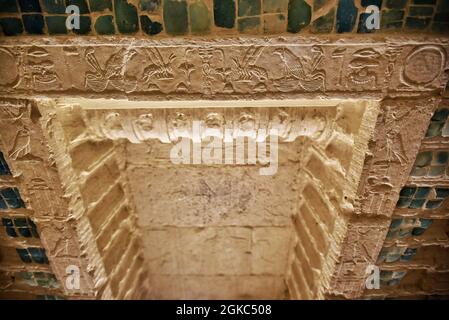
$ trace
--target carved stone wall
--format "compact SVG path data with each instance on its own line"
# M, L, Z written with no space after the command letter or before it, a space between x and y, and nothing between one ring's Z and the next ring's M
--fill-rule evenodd
M278 128L280 143L280 167L285 166L286 174L299 181L286 195L295 194L292 206L279 217L288 239L277 244L288 252L284 266L270 265L266 268L285 268L285 279L280 272L266 273L264 281L277 290L277 298L286 297L283 291L286 287L290 298L355 298L363 296L367 266L375 264L382 247L392 247L392 242L384 242L396 216L428 216L428 212L418 213L396 208L404 196L403 186L431 185L436 200L445 184L437 179L408 178L418 153L445 147L444 139L437 138L418 146L426 133L430 120L439 103L448 79L448 38L418 37L350 39L342 40L291 37L206 40L163 40L123 39L115 45L96 39L85 41L29 38L18 43L2 39L0 46L3 64L0 70L2 105L2 151L14 177L2 179L2 186L17 186L27 208L9 211L34 217L53 272L62 287L57 293L69 297L104 298L155 298L164 289L168 295L178 292L183 297L201 297L205 285L197 274L186 272L198 261L192 260L179 269L186 288L195 283L191 292L170 288L176 279L167 279L158 271L171 262L152 254L153 244L173 238L163 236L177 228L175 215L163 222L158 214L152 218L138 204L139 192L157 194L158 190L132 181L144 173L154 180L165 179L157 171L167 159L150 157L151 153L165 152L177 139L185 137L200 143L208 134L225 138L224 129L230 129L230 137L251 136L261 141L267 140L266 133L258 134L257 129ZM225 246L233 238L243 239L242 253L249 243L254 245L253 257L260 258L271 253L266 249L257 254L257 245L264 241L257 229L268 227L255 222L263 217L254 213L248 223L206 234ZM250 297L260 290L259 275L237 269L226 278L220 276L220 265L200 273L229 286L230 297ZM82 277L81 291L71 292L65 289L66 265L80 265ZM187 233L201 232L205 222L224 222L206 214L197 217L193 214ZM200 194L216 200L214 193L204 185L198 185ZM193 119L200 122L199 134L190 129ZM398 292L393 290L370 295L384 297ZM210 165L211 176L220 177L220 170ZM180 168L187 177L196 175L194 170ZM216 297L217 287L208 287L211 297ZM258 195L249 194L257 209ZM186 243L178 231L176 243ZM276 190L267 183L267 188L274 196ZM429 283L434 283L436 275L431 273ZM241 279L248 280L235 291ZM411 280L422 274L415 270ZM153 159L142 166L141 159ZM442 221L436 231L446 228ZM420 293L429 289L422 285ZM251 214L250 207L242 211Z

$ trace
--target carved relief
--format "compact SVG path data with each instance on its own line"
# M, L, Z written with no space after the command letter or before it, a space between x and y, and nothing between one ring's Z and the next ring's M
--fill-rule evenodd
M137 79L125 75L127 64L137 52L136 50L132 49L123 48L109 57L103 68L98 61L95 55L95 52L93 48L88 48L85 52L85 57L86 61L93 71L87 71L85 75L85 86L97 92L105 91L109 85L118 90L128 92L134 91L137 85Z
M256 65L257 60L260 56L265 47L258 47L252 46L247 49L241 59L234 57L232 60L234 64L231 75L232 79L237 87L243 87L247 88L247 84L248 85L253 88L254 91L265 91L266 87L264 83L268 78L268 74L267 70L263 68Z
M378 91L430 90L442 86L448 76L444 75L447 61L447 50L442 44L412 44L405 42L398 44L393 39L386 43L373 42L364 43L354 42L334 43L330 42L314 45L291 38L280 39L271 39L269 44L261 40L224 40L218 44L214 42L193 44L189 42L182 42L176 45L142 42L117 44L118 49L111 54L110 48L100 43L94 47L82 44L79 49L61 44L40 47L24 44L13 49L1 46L0 55L7 65L11 65L11 72L1 76L0 89L7 92L29 89L44 91L61 90L63 83L65 89L73 88L83 91L101 92L106 91L168 93L228 94L233 93L247 94L265 92L271 93L288 92L314 92L363 90ZM70 64L66 59L54 59L62 53L72 61L76 61L82 71L79 75L68 69ZM80 59L78 52L84 52L84 59ZM19 67L16 73L15 59ZM272 68L279 63L280 68Z
M446 53L441 46L428 45L415 48L407 57L404 65L402 69L401 79L406 87L425 88L434 87L434 81L438 79L444 71L446 63Z
M324 70L320 69L320 65L323 59L324 53L320 47L314 46L312 49L312 55L309 57L305 56L299 57L294 54L290 49L284 47L282 48L275 49L273 53L281 57L283 65L283 77L275 80L275 85L277 89L283 92L287 92L295 90L299 87L307 91L318 91L320 90L325 91L325 79L326 75Z
M159 90L158 83L161 82L170 82L174 79L174 75L172 63L175 61L176 57L175 53L169 53L167 59L164 59L160 52L157 48L147 48L146 50L147 56L151 63L144 70L142 79L146 85L147 84L149 89L154 90Z
M19 81L13 88L17 88L34 89L40 91L49 91L61 88L61 81L54 70L54 63L47 50L43 48L33 46L27 49L23 48L20 49L19 62L18 61L19 69Z
M378 85L377 79L376 70L380 65L380 60L379 62L380 54L376 51L370 48L356 51L353 55L355 57L350 61L349 66L350 70L348 74L348 78L353 84L361 86L368 85L366 86L374 87Z

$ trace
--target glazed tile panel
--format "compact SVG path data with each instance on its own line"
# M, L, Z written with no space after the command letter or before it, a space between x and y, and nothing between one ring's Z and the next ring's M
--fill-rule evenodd
M419 31L426 32L447 33L449 29L449 3L445 0L138 0L134 1L126 0L1 0L0 5L0 28L4 36L33 35L101 35L128 34L149 36L162 35L176 36L181 35L253 34L308 33L316 34L337 33L364 33L397 31L414 32ZM80 29L68 30L65 25L67 16L66 8L71 5L79 7ZM365 24L371 13L366 13L366 7L376 5L380 11L380 30L369 30Z

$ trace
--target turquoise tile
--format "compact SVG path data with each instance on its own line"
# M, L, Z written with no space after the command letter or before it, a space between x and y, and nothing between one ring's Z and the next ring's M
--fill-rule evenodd
M115 29L113 21L113 16L111 15L105 15L97 18L94 27L97 33L101 35L106 35L115 34Z
M287 12L288 8L288 0L263 0L263 12L266 13L282 13Z
M115 21L119 32L125 34L134 33L138 31L139 27L138 20L138 16L136 7L129 3L125 0L114 0Z
M233 28L235 24L236 9L234 0L214 0L214 22L217 27L228 28Z
M1 0L0 3L0 12L12 13L17 12L18 12L18 8L15 0Z
M46 22L48 31L50 35L57 34L67 34L68 31L66 27L66 19L68 19L64 16L49 16L45 17Z
M65 13L66 9L65 0L43 0L43 7L46 12L51 13L61 14Z
M66 0L66 6L74 5L78 7L80 12L80 14L85 14L89 13L89 9L86 0Z
M78 29L73 29L72 31L77 34L81 35L85 35L89 33L91 30L91 20L90 16L80 16L80 28Z
M427 197L431 190L431 188L429 187L418 187L417 191L414 196L417 199L422 199Z
M20 11L23 13L40 13L41 11L39 0L19 0Z
M449 188L435 188L436 193L436 197L439 198L445 198L449 196Z
M356 20L358 13L358 9L354 4L354 0L340 0L338 5L337 12L337 17L336 28L338 33L351 32L354 28Z
M251 16L260 15L261 13L261 0L238 0L238 16L241 17Z
M303 0L290 0L288 8L288 18L287 31L292 33L296 33L303 29L304 27L308 26L311 20L311 9L310 5Z
M191 3L189 7L190 19L190 24L191 32L195 34L204 34L210 32L210 27L211 21L208 8L204 1L200 0L195 0L195 2Z
M431 18L423 18L407 17L406 22L406 27L410 29L423 29L427 28L430 24L431 20Z
M1 29L6 36L13 36L18 35L23 33L23 27L21 19L15 18L0 18L0 25Z
M445 166L434 166L430 168L429 172L429 176L439 176L444 175L446 168Z
M256 31L257 29L260 25L260 18L258 17L250 17L246 18L242 18L238 20L238 29L239 31L244 33L247 32Z
M89 0L90 8L91 11L94 12L101 12L107 10L113 11L112 10L112 1L110 0Z
M440 207L443 201L444 200L428 200L426 204L426 209L436 209Z
M432 16L434 12L434 8L433 7L425 6L413 6L409 8L409 16Z
M22 14L22 19L26 32L30 34L44 34L44 20L42 15L40 14Z
M449 109L445 108L444 108L437 110L432 117L431 121L446 121L449 115Z
M331 9L327 14L318 18L314 21L313 21L311 30L315 33L331 33L333 29L334 24L335 10Z
M168 34L177 35L182 35L187 33L188 29L188 22L187 3L186 1L170 0L164 0L163 5L163 14L165 30Z
M157 11L159 9L161 2L160 0L140 0L140 9L144 11L153 12Z
M401 9L405 8L406 5L408 0L386 0L386 5L388 8L395 9Z
M422 152L418 154L416 159L415 162L415 166L417 166L422 167L427 166L431 163L432 159L432 152L430 151L425 151L427 152Z
M152 21L148 16L141 15L140 17L141 27L144 32L149 35L155 35L160 33L163 29L162 24L156 21Z
M409 197L413 195L414 195L415 191L416 191L416 187L403 187L400 192L400 196L403 197Z

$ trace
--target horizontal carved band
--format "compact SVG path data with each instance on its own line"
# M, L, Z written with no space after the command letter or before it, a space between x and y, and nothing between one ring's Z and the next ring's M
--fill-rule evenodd
M401 39L384 42L317 42L313 45L304 39L290 38L264 40L260 39L205 41L192 42L187 40L174 42L132 41L111 44L82 41L75 44L58 42L47 45L22 44L3 42L0 46L0 59L2 66L0 73L0 93L22 92L32 90L36 92L57 92L84 93L109 92L165 94L231 94L332 92L377 91L405 92L410 91L429 91L444 87L447 82L447 64L448 46L447 42L437 40L430 42L405 41Z
M278 136L281 141L288 142L293 141L300 136L306 136L310 138L319 138L326 128L331 129L340 107L336 107L302 108L237 108L173 109L96 110L84 110L84 118L91 134L96 137L102 139L106 138L115 140L125 138L134 143L138 143L151 139L157 139L164 143L176 142L180 138L188 138L198 142L208 137L215 137L225 140L231 140L240 137L247 137L263 142L270 134Z

